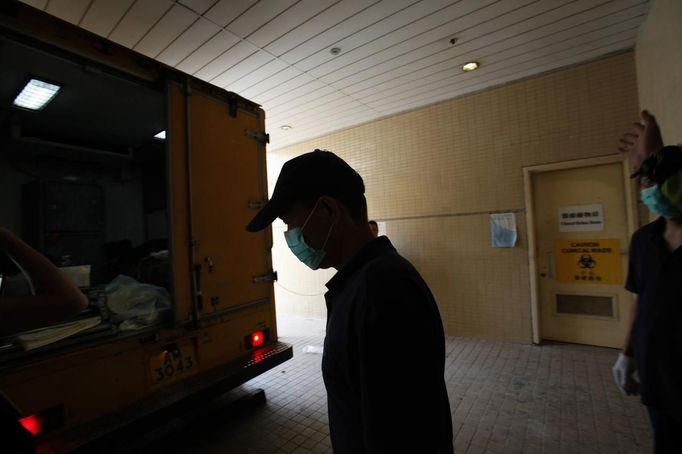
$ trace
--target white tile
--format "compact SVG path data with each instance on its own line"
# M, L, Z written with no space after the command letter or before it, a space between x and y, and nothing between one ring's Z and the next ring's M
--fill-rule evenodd
M46 11L51 14L64 20L72 23L78 25L81 19L82 18L91 2L91 0L52 0L48 3Z
M300 25L329 7L339 0L301 0L264 25L250 36L249 40L256 45L262 48L286 34L292 29Z
M272 59L270 62L244 76L238 80L230 84L230 90L240 94L250 88L251 88L285 70L289 66L277 59Z
M43 10L45 9L48 0L21 0L22 2L31 6L38 9Z
M125 15L110 35L110 39L120 44L130 48L134 47L146 34L154 25L173 5L172 0L137 0Z
M221 26L226 26L246 11L259 0L221 0L208 10L205 14L205 17L215 22Z
M134 0L95 0L92 4L81 22L80 26L92 32L107 38L115 26L132 4Z
M221 29L213 23L203 18L200 18L193 24L171 44L157 56L157 59L171 66L175 66L200 48L204 44L219 33Z
M240 41L234 46L216 58L206 65L200 70L195 73L195 76L205 80L210 81L228 69L236 65L246 58L258 51L256 47L244 41Z
M195 12L200 15L204 14L210 7L217 3L217 0L178 0L179 3L186 6L191 9Z
M238 38L227 32L221 31L195 51L175 66L186 73L193 74L239 42Z
M174 5L153 27L135 47L135 50L139 52L154 58L167 47L172 44L174 40L190 27L199 17L193 12L179 5Z
M280 14L297 1L295 0L270 0L258 2L238 17L228 24L226 28L240 37L245 38L258 29Z
M289 32L267 46L265 49L277 56L281 56L287 52L323 33L328 29L333 27L345 19L358 13L368 6L366 0L342 0ZM292 59L285 59L287 62L292 63Z
M261 51L257 51L257 52L244 59L237 65L225 71L211 81L214 85L225 88L229 90L234 91L230 84L253 72L257 72L261 67L273 60L273 57L268 53Z

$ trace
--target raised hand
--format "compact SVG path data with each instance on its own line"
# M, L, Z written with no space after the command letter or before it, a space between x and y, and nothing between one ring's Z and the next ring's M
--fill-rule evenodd
M619 151L626 154L628 160L633 171L638 169L643 161L651 155L658 152L663 147L663 143L659 127L654 116L650 114L646 109L641 112L641 122L633 123L633 130L624 134L620 139L619 144Z

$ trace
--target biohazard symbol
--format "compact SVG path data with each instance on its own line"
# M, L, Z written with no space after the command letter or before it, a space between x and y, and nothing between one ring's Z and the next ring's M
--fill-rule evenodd
M597 263L594 260L591 256L586 254L587 255L582 255L580 259L577 264L580 268L585 269L591 269L595 267Z

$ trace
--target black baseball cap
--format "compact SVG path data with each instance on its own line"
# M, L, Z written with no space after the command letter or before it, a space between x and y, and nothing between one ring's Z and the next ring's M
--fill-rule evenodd
M657 153L652 155L643 162L638 170L630 176L633 178L639 176L647 177L651 181L659 185L663 183L668 178L682 169L682 148L678 146L665 146Z
M313 199L322 196L330 196L338 199L343 202L352 203L364 195L365 187L361 176L341 158L329 151L317 149L287 161L283 166L275 186L272 197L260 210L246 227L248 232L256 232L264 229L280 216L295 202Z

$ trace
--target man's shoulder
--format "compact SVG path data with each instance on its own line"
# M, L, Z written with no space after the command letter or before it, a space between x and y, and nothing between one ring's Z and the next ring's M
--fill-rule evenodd
M659 218L649 223L644 225L635 231L632 238L634 242L638 242L645 241L649 238L659 235L659 236L663 234L665 227L665 218Z
M418 274L412 264L395 250L388 250L390 251L385 251L381 254L374 257L366 263L364 272L369 279L374 278L405 276L412 274Z

